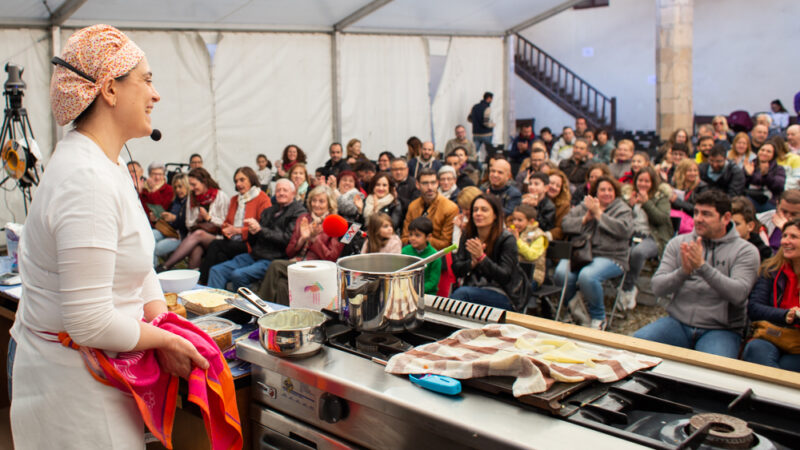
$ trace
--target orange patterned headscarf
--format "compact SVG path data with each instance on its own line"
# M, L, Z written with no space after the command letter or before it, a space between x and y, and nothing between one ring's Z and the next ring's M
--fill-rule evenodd
M144 58L144 52L122 32L112 26L99 24L79 30L70 37L63 50L61 58L54 58L55 67L50 86L51 108L58 124L64 126L79 116L96 98L103 84L109 79L117 78L131 71Z

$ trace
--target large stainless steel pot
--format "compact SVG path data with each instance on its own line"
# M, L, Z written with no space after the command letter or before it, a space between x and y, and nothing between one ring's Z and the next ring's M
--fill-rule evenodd
M421 259L417 257L399 254L374 253L350 256L337 260L339 283L340 315L342 320L358 331L373 331L396 332L416 328L423 319L424 297L424 266L416 269L400 272L395 272Z

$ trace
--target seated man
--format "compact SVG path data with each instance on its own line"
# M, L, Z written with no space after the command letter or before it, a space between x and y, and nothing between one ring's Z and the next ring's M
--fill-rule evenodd
M743 171L737 165L732 163L726 159L726 152L723 146L719 144L715 144L709 152L707 161L699 165L700 178L710 186L708 187L717 189L725 193L730 197L738 196L744 194L745 182L745 176Z
M342 144L335 142L330 145L329 150L330 159L325 163L324 167L328 172L328 174L338 177L339 173L343 170L352 170L343 157L343 153Z
M708 156L710 151L715 144L713 136L701 136L698 140L696 148L695 161L699 164L704 162L708 162Z
M403 226L402 241L404 245L409 243L409 225L416 217L427 216L433 223L433 231L430 236L429 242L435 249L440 250L451 244L454 225L454 219L459 212L457 205L438 193L438 182L437 173L431 169L422 169L417 177L417 182L421 195L409 205Z
M195 153L190 156L190 163L189 161L190 170L193 169L203 167L203 160L202 156L196 153Z
M675 237L668 242L660 264L651 281L655 296L672 298L666 310L668 315L638 330L635 337L733 358L738 356L743 332L746 324L746 306L748 295L756 280L759 263L758 249L740 237L731 220L731 200L727 195L716 190L709 190L698 195L696 200L693 232Z
M527 179L531 174L542 171L542 167L547 160L547 151L544 142L537 139L533 143L529 158L525 161L524 161L520 167L515 180L518 188L521 192L525 192L525 184Z
M409 204L414 200L419 197L420 193L418 189L414 178L408 176L409 172L407 161L404 158L398 157L392 160L390 164L391 174L396 186L397 196L403 208L403 212L407 211Z
M445 155L449 154L459 147L463 148L471 161L477 161L474 142L466 138L466 130L464 126L459 124L455 128L455 138L451 139L447 141L444 153Z
M769 129L767 125L762 124L758 124L753 127L750 133L751 141L751 151L756 154L760 148L760 147L764 145L769 137Z
M465 150L461 147L457 147L455 150L447 154L445 158L445 166L450 166L454 168L456 173L456 184L459 190L460 190L468 186L476 186L472 176L474 169L466 163L462 163L462 157L464 161L466 161Z
M509 159L513 167L518 167L530 154L530 150L534 140L534 137L532 125L523 125L520 129L519 135L513 139L509 151Z
M409 176L416 179L416 175L421 169L430 168L437 172L442 164L440 160L436 159L435 155L434 144L428 140L422 144L419 156L408 161Z
M574 143L572 155L567 159L561 161L558 166L561 171L565 173L570 183L570 187L578 186L585 181L589 168L589 142L584 138L577 138Z
M287 259L286 249L293 233L298 216L307 211L301 203L294 200L296 189L293 183L284 177L276 182L275 197L276 203L263 211L259 222L251 218L244 219L244 223L248 228L248 242L250 246L250 252L240 254L228 261L212 266L209 275L208 286L219 289L226 289L227 282L231 281L233 285L231 290L235 292L241 287L247 287L253 282L262 279L272 260L279 259Z
M553 162L558 163L562 160L570 157L572 152L572 147L576 139L575 134L572 128L568 126L565 126L562 131L562 137L552 145L550 158Z
M511 179L511 167L508 161L504 159L494 159L490 161L489 172L489 181L482 189L485 193L489 193L498 197L503 204L505 217L508 217L521 202L521 193L516 187Z

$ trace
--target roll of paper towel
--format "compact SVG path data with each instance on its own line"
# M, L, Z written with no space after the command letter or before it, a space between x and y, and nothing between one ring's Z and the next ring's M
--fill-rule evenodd
M288 266L288 282L290 307L296 307L307 308L319 310L323 308L334 310L338 310L338 294L337 265L330 261L301 261Z

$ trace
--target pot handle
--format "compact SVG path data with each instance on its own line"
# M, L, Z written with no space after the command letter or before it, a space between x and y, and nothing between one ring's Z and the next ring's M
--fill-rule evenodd
M264 314L272 312L272 310L259 296L254 293L249 289L245 287L240 287L236 292L248 301Z

